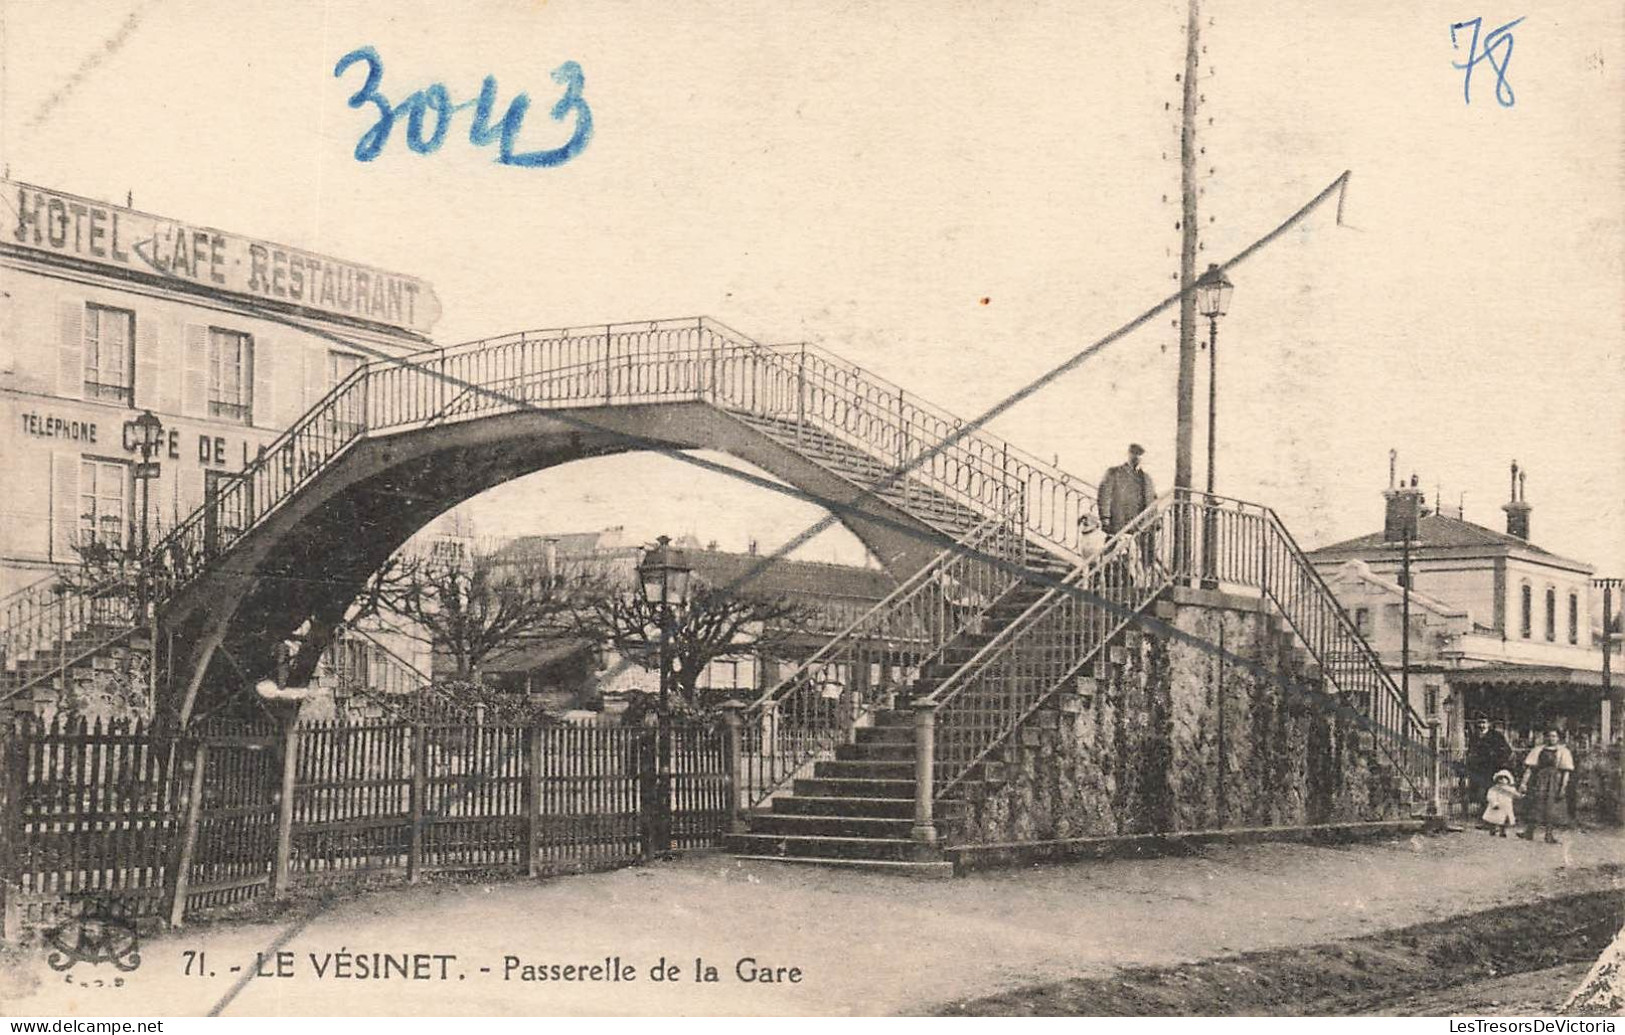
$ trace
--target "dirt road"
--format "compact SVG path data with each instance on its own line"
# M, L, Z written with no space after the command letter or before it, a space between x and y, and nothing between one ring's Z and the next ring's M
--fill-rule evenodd
M1188 857L1073 864L931 882L703 856L602 874L488 885L418 886L340 899L300 922L205 925L164 935L142 946L142 966L119 988L77 987L77 978L108 978L82 965L61 976L36 959L0 979L0 1011L19 1015L204 1014L229 995L228 1015L329 1014L338 1009L380 1014L870 1014L927 1012L949 1002L1135 966L1167 966L1230 953L1326 942L1543 896L1616 887L1625 841L1616 834L1577 833L1560 847L1460 834L1343 846L1276 844L1210 847ZM591 964L606 958L634 968L632 980L527 980L505 965L509 956L533 965ZM373 953L393 954L415 969L413 954L456 957L425 964L427 977L401 977ZM695 957L716 968L717 982L695 981ZM370 955L360 968L390 975L364 978L347 954ZM652 981L650 971L662 959L677 970ZM258 953L267 953L261 976L248 981Z

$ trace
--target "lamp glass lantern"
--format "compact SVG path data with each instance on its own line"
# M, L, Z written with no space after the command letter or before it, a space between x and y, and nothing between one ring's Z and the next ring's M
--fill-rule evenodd
M138 432L137 440L144 459L161 447L163 429L162 422L149 410L145 410L132 421Z
M1208 268L1198 279L1195 285L1195 292L1198 312L1203 316L1210 319L1216 319L1225 315L1228 309L1234 286L1216 264L1210 264Z
M646 601L652 605L679 607L686 603L691 583L692 569L684 563L681 553L670 545L670 537L660 536L656 545L647 551L638 569L642 590Z

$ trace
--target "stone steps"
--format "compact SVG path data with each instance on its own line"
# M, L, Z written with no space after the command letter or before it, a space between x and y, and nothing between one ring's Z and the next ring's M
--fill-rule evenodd
M839 797L825 796L783 796L773 799L773 812L756 814L751 817L752 826L761 817L773 815L828 816L850 816L856 818L884 818L913 820L914 808L913 798L883 798L852 796Z
M786 856L823 859L851 859L905 861L933 861L940 857L934 845L913 841L906 837L860 837L801 834L756 833L754 829L750 833L726 835L725 847L736 854L762 856Z
M931 861L913 861L756 855L735 853L739 860L820 866L873 872L881 874L936 879L949 879L955 874L953 864L945 860Z
M789 837L816 835L842 837L905 839L909 837L913 818L840 815L806 815L790 813L768 813L752 819L750 833Z

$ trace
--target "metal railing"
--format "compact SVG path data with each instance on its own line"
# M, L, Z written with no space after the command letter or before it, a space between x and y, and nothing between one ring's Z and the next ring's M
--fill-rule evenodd
M536 408L551 409L697 400L753 415L803 423L893 466L893 479L906 485L912 482L990 517L1016 493L1024 500L1021 520L1028 535L1063 554L1077 554L1077 520L1093 503L1088 486L980 431L951 441L961 423L814 348L769 349L704 318L672 322L527 332L415 355L411 360L377 359L359 368L221 489L217 500L190 516L158 548L185 556L216 556L362 436L457 422Z
M0 653L6 671L15 671L24 660L40 656L43 650L70 649L70 638L88 636L92 631L118 629L121 636L138 617L136 603L127 579L114 578L88 588L71 586L54 576L35 583L8 597L0 606Z
M54 633L60 626L60 620L52 609L61 607L61 594L54 591L58 576L53 574L18 589L0 600L0 658L7 671L15 668L17 662L48 641L40 639L42 631Z
M822 348L807 343L772 346L779 358L778 377L794 380L772 397L794 399L796 410L782 414L832 434L849 445L884 459L948 498L983 513L1013 492L1024 500L1021 521L1028 536L1063 557L1081 560L1079 519L1094 509L1094 487L980 429L965 434L962 420Z
M1066 685L1120 630L1169 586L1174 552L1173 525L1166 519L1172 498L1166 497L1109 540L1101 552L1073 569L929 694L922 703L934 706L933 797L944 798L1051 696Z
M1190 536L1191 546L1184 574L1219 587L1232 585L1261 591L1315 660L1323 680L1349 705L1364 714L1376 743L1406 779L1417 797L1430 796L1433 762L1429 728L1357 629L1350 617L1271 507L1192 492L1181 493L1178 505L1191 529L1200 529L1202 534Z
M934 797L944 797L1054 693L1064 688L1120 631L1174 582L1218 588L1241 588L1261 593L1315 660L1325 690L1362 714L1377 746L1397 768L1417 799L1430 795L1433 761L1428 729L1273 511L1260 505L1178 489L1141 514L1096 556L1078 567L932 692L926 701L935 705L933 768Z
M980 430L961 436L962 423L890 384L811 346L766 347L704 317L684 320L525 332L369 362L351 373L154 547L148 575L154 600L166 601L363 437L520 411L696 400L817 430L890 467L869 489L902 485L905 502L912 486L991 516L1015 493L1023 499L1021 523L1029 537L1063 555L1077 554L1077 520L1093 499L1087 486Z
M741 759L737 782L746 807L755 806L848 740L867 710L910 681L929 660L965 631L978 628L993 605L1020 581L1020 562L1025 543L1011 519L995 516L945 550L742 711Z

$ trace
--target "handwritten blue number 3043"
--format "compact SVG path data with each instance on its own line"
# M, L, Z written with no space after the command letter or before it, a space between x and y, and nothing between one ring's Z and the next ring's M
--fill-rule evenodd
M592 135L592 113L582 94L584 75L578 62L567 61L551 72L552 79L566 90L552 108L551 118L563 122L570 113L575 113L575 128L569 140L559 148L514 153L514 144L531 102L527 93L518 92L495 127L490 120L496 104L496 77L486 75L477 99L453 105L448 89L438 82L415 92L394 107L377 89L383 73L383 62L374 47L362 46L342 56L334 68L334 77L341 77L355 62L367 62L368 72L365 82L347 101L349 107L359 109L371 103L378 109L379 119L361 135L353 152L357 161L373 161L386 144L398 117L405 113L407 147L420 154L430 154L440 149L455 113L471 107L475 110L468 138L475 147L498 143L497 163L523 167L554 167L569 161L585 147ZM424 133L426 120L433 118L433 127L427 137Z

